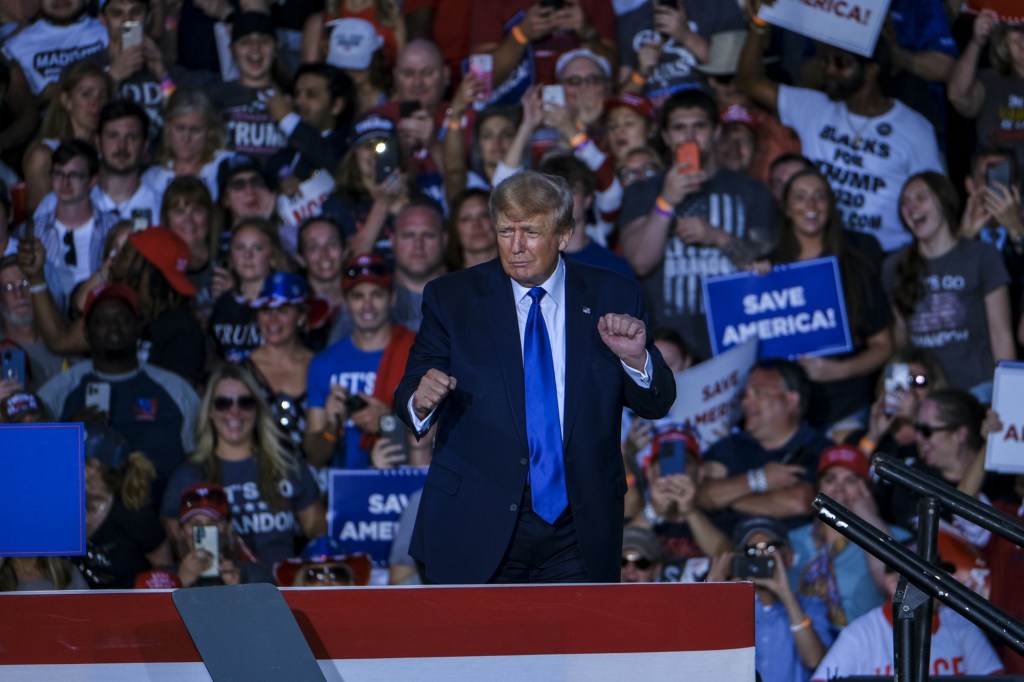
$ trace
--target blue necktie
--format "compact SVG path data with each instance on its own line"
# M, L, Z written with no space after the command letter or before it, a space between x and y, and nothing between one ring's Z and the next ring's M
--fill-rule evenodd
M527 437L530 455L530 475L533 507L536 514L552 525L568 505L554 368L550 342L540 305L545 292L544 288L536 287L527 292L532 300L526 324L524 342L524 365Z

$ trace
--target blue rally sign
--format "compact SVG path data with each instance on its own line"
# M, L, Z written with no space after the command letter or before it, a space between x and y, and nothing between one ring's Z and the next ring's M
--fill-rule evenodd
M0 424L0 498L5 509L0 515L0 556L73 556L85 554L84 428L82 423Z
M391 544L397 531L398 520L413 493L423 487L427 469L423 467L388 470L367 469L361 470L335 469L330 471L329 487L328 534L340 541L346 553L364 552L370 555L376 568L386 568Z
M714 354L718 354L751 338L759 338L758 358L793 358L803 355L829 355L852 351L852 345L837 259L828 257L776 266L769 274L740 273L703 279L703 289L709 333Z

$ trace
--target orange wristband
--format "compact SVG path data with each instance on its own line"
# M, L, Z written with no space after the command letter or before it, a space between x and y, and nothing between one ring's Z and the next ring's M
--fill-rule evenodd
M525 46L529 41L525 34L522 30L518 24L511 29L511 34L517 43Z
M767 27L770 23L760 17L755 15L751 19L751 21L756 27L761 28Z
M630 76L630 80L637 85L642 86L646 84L647 79L638 72L637 71L633 71Z
M338 436L332 433L326 428L322 430L321 435L326 441L330 443L334 443L338 441Z
M579 132L570 139L569 142L570 146L574 149L577 149L585 144L589 139L588 135L584 132Z
M669 217L673 215L674 211L673 206L666 201L660 194L655 201L655 211L664 216Z

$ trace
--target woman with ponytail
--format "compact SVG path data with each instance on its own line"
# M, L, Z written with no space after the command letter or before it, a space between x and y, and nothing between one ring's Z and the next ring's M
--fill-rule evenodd
M87 428L85 477L87 550L85 555L76 559L79 569L91 587L107 589L129 589L133 587L136 575L153 567L170 565L172 561L168 542L151 501L151 485L156 476L156 468L141 451L129 452L127 443L121 435L107 426L91 425Z
M946 177L934 172L924 172L913 176L903 186L900 201L900 219L913 238L910 244L889 256L883 266L883 282L893 308L895 321L894 330L897 347L908 345L931 350L952 387L970 391L982 402L989 402L995 363L1015 358L1008 290L1009 277L999 253L990 245L959 237L958 197L954 188Z

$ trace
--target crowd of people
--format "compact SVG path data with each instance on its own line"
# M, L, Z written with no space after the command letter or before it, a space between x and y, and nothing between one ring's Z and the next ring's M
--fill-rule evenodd
M1024 350L1024 211L1024 26L991 10L968 14L957 0L894 0L870 58L769 25L757 17L760 1L454 0L279 2L220 0L27 0L0 6L0 350L0 422L80 421L86 424L87 553L84 557L8 559L0 567L0 590L182 586L267 581L291 585L354 585L371 581L370 560L327 537L326 492L329 471L429 465L432 437L382 438L382 424L406 406L392 403L423 316L424 291L439 276L492 261L500 251L489 204L492 189L525 168L564 178L572 192L574 229L562 248L564 259L640 281L655 345L675 374L712 357L702 286L705 278L832 256L838 263L852 346L845 354L758 361L743 389L741 422L715 442L700 442L686 425L623 414L622 463L626 478L622 582L752 579L756 585L757 668L763 680L804 682L851 674L891 674L891 612L898 575L813 517L810 502L819 490L901 540L916 528L915 496L872 475L869 457L881 451L1022 518L1024 479L984 472L984 438L1000 424L990 404L995 366ZM1024 618L1024 602L1013 586L1024 551L950 515L939 539L943 566L1013 615ZM1024 672L1024 659L991 644L958 614L938 608L931 652L934 674ZM390 558L392 583L419 579L407 551L418 495L405 514ZM661 471L663 454L684 449L684 470Z

